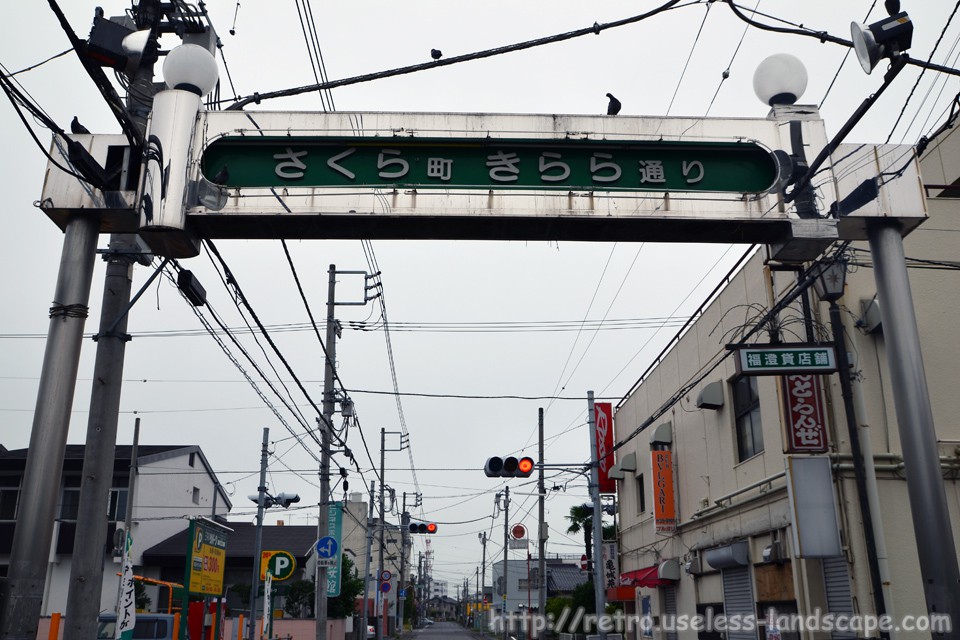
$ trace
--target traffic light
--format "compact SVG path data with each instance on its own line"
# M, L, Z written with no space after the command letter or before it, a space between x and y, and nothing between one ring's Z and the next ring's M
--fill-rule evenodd
M505 458L497 457L492 457L487 459L484 469L485 475L489 477L516 477L523 478L530 477L535 467L535 463L533 459L529 457L524 457L518 458L511 456Z
M409 532L412 534L433 534L437 532L438 528L435 523L411 523L409 526Z
M287 508L293 503L298 503L300 499L299 495L294 493L278 493L273 499L274 503L286 508Z

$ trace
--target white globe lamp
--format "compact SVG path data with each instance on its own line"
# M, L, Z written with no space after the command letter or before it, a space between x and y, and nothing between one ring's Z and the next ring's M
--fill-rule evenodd
M166 85L172 89L189 91L202 97L209 93L216 85L218 78L218 71L216 61L206 48L193 44L183 44L171 50L164 60L163 67L163 74Z
M755 93L762 102L771 106L794 104L799 100L806 88L808 79L806 68L798 58L789 54L782 53L769 56L758 65L753 78L753 85Z

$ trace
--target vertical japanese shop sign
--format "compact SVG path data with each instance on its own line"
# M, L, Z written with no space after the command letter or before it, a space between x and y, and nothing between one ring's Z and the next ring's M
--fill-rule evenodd
M338 544L335 553L335 562L333 567L327 569L327 597L336 597L340 595L341 589L341 568L342 544ZM328 528L327 535L335 539L339 543L342 539L342 518L343 502L339 501L335 501L328 504Z
M819 376L808 374L806 375L790 375L781 377L785 418L784 422L787 432L785 440L787 453L826 453L828 449L827 436L822 384Z
M603 494L611 494L616 493L616 481L609 477L609 472L614 463L613 444L613 428L612 407L611 403L595 403L596 448L597 452L598 464L599 492Z
M672 466L672 452L664 450L656 450L651 452L652 458L655 527L657 533L675 533L677 525L674 494L674 482Z
M614 589L620 585L619 575L620 576L619 568L618 547L617 542L603 542L602 547L603 575L604 585L604 589Z
M185 579L186 590L188 594L221 596L223 592L223 578L225 566L226 533L218 528L199 520L191 520L188 538L190 545L187 555L187 563Z

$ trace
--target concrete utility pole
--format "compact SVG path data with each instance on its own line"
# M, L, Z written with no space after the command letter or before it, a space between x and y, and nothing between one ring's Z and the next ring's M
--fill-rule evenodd
M381 592L380 585L384 569L385 524L384 520L385 514L385 494L386 490L385 477L385 428L381 427L380 475L381 483L380 487L379 518L378 524L379 530L379 539L376 602L376 613L377 617L376 632L376 640L382 640L384 636L383 624L384 618L380 609L385 599Z
M545 486L544 451L544 409L540 408L538 414L538 433L539 437L538 448L539 473L538 480L538 602L538 615L545 615L546 593L547 589L546 560L545 556L547 536L547 525L545 521L545 498L546 494Z
M485 585L486 554L486 545L487 541L486 532L481 532L479 535L482 545L481 579L479 588L480 594L480 600L482 604L484 599L483 588Z
M86 640L96 635L104 570L104 550L108 534L104 525L104 505L108 503L113 474L126 343L131 337L126 333L134 265L141 250L135 234L111 234L105 258L107 265L104 283L92 386L75 536L67 598L64 640ZM154 95L154 61L145 55L132 79L126 102L134 123L141 133L145 133ZM141 0L135 5L133 15L138 29L151 29L151 41L156 42L161 19L160 0ZM124 184L120 190L134 189L136 185ZM131 529L131 520L124 522L125 532ZM132 504L133 496L130 492L127 504Z
M259 562L262 549L262 526L264 514L266 489L266 476L268 455L269 435L269 429L264 427L261 454L260 479L258 489L257 512L253 565L249 601L249 612L247 640L256 640L257 636L256 623L256 608L257 594L260 582L259 573L260 564ZM181 628L185 628L185 624L181 623Z
M603 578L602 545L602 506L600 497L599 474L599 462L596 429L594 395L593 391L588 391L588 418L591 453L591 470L590 493L593 504L593 577L596 607L597 616L604 616L606 601ZM602 625L597 631L600 640L606 640L607 634Z
M328 290L325 349L326 355L323 400L322 404L323 418L320 425L321 439L320 490L318 529L318 539L327 534L329 526L328 508L330 492L330 438L332 434L332 419L335 409L334 387L336 374L335 367L337 328L335 314L336 266L331 264L328 271ZM316 634L316 640L327 640L327 615L328 609L327 592L328 574L327 567L317 565L315 588Z
M374 511L375 485L375 481L371 481L369 492L369 512L366 524L366 548L364 558L364 579L363 604L361 622L361 631L365 636L368 623L368 599L370 576L370 568L372 552L372 545L373 531L372 526Z

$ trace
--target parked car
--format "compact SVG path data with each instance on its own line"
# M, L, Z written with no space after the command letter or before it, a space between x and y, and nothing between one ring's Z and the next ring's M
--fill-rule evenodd
M434 624L434 622L432 619L428 618L424 618L423 621L424 625L426 626L430 626Z

